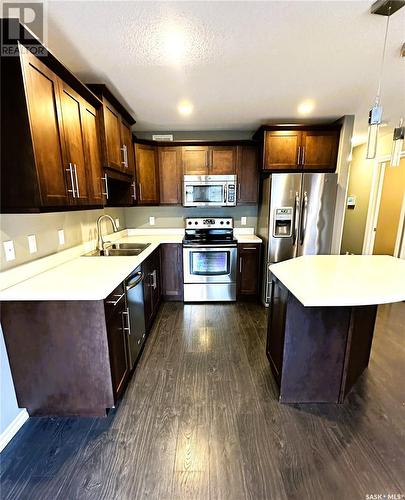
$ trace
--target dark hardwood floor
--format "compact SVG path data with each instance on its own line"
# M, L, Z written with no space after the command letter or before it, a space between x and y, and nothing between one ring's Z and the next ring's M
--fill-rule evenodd
M1 499L8 499L120 499L275 499L365 499L367 494L405 494L405 344L405 303L383 306L379 309L370 365L343 405L282 405L277 402L277 394L265 353L265 309L253 304L189 305L171 302L162 306L138 368L119 406L105 418L31 418L1 455Z

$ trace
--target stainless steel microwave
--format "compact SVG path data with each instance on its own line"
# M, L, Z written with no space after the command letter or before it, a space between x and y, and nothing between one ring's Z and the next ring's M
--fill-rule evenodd
M183 200L183 206L190 207L236 206L236 189L237 175L184 175Z

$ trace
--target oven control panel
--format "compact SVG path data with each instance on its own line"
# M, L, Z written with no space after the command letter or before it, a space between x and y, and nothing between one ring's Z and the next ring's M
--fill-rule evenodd
M185 218L185 225L186 229L196 228L200 229L209 228L233 228L233 217L214 217L212 218Z

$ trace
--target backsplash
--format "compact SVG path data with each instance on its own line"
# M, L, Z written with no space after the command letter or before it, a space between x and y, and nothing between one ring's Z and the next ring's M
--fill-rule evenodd
M96 238L96 220L102 213L107 213L115 219L119 217L120 229L126 228L124 208L107 208L106 209L60 212L36 214L2 214L0 223L1 235L1 271L5 270L69 248L92 240ZM8 263L5 259L3 242L13 239L16 259ZM29 254L27 235L36 235L37 253ZM65 244L59 246L58 235L58 229L64 229ZM104 222L109 225L102 229L107 232L111 232L110 223Z
M127 228L184 228L184 217L233 217L234 221L235 227L246 227L241 225L241 217L247 217L246 226L256 228L257 222L257 206L241 206L225 208L187 208L175 206L160 206L158 207L152 206L150 207L141 207L125 208L125 219ZM151 216L155 217L155 225L149 225L149 219Z

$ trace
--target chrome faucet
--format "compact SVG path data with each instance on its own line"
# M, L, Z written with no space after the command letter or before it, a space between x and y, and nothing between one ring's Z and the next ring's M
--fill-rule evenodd
M104 244L110 242L105 242L103 239L101 229L101 221L105 218L111 222L113 229L114 232L118 232L117 226L116 225L113 219L110 215L106 214L102 214L104 215L99 216L97 220L96 227L97 225L97 236L98 240L97 249L101 252L99 253L104 253L105 251Z

